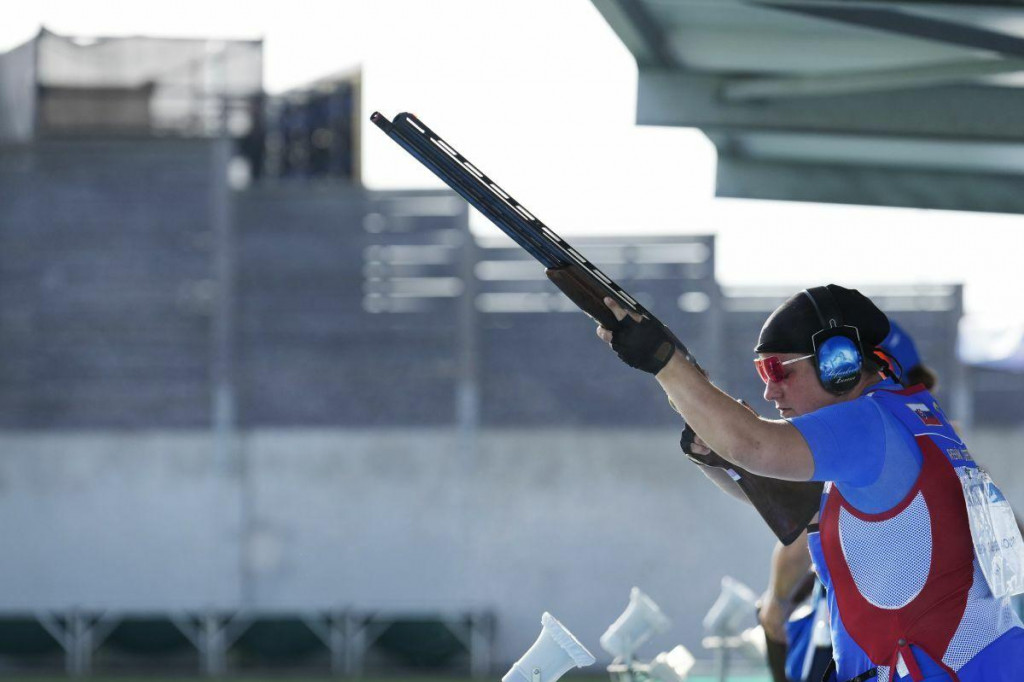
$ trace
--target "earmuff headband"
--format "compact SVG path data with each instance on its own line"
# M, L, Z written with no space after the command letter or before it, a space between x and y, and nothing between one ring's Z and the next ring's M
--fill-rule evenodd
M825 285L804 290L803 294L809 299L817 315L823 330L843 326L843 315L830 290Z

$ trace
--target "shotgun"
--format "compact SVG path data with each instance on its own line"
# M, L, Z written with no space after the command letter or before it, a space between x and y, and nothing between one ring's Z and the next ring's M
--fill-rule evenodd
M543 223L498 185L412 114L400 113L390 123L380 112L373 112L371 120L395 141L477 209L545 267L545 274L570 300L601 325L614 332L620 324L602 300L609 296L626 309L671 331L634 298ZM682 342L673 334L672 339L689 362L704 372Z
M545 267L546 276L576 305L605 328L614 331L621 325L602 300L609 296L624 308L665 328L686 360L706 374L680 340L662 323L633 297L612 280L419 119L410 113L399 113L391 122L379 112L373 112L371 121L484 215ZM804 530L818 508L822 487L821 483L796 483L758 476L734 466L713 453L697 463L726 469L775 533L784 543L789 544Z

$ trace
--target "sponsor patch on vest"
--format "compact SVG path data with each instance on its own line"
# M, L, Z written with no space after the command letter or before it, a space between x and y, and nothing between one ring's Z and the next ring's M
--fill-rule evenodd
M973 461L971 456L968 450L959 448L947 448L946 452L949 458L954 461Z
M907 403L906 406L914 412L921 420L926 425L937 426L941 426L942 424L941 420L923 403Z

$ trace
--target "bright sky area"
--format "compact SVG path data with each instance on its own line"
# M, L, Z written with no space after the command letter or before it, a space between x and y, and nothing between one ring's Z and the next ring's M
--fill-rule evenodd
M1018 216L722 199L714 199L715 150L699 130L635 126L636 66L630 54L588 0L244 0L177 0L173 3L102 0L37 0L7 12L0 26L0 51L28 40L42 25L63 35L136 35L265 39L265 86L277 93L330 74L363 68L363 120L375 109L390 117L401 111L413 111L557 232L564 235L714 233L717 237L717 277L723 285L787 285L794 289L829 282L853 285L965 282L967 311L987 317L1024 321L1024 280L1019 259L1024 252L1024 218ZM368 123L364 129L363 173L366 184L375 189L440 187L439 181ZM492 228L478 215L473 228L484 233Z

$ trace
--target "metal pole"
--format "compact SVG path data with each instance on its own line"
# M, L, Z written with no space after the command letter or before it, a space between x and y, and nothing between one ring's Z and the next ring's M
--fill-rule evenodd
M69 618L69 626L71 637L71 645L70 649L71 659L71 673L73 677L80 677L84 675L85 671L85 660L84 651L86 643L85 639L86 633L86 625L84 613L74 608Z
M211 373L213 397L212 417L217 447L217 460L223 471L232 471L234 463L230 446L236 419L233 379L233 363L235 248L232 222L231 195L227 174L231 156L231 142L228 138L224 120L220 136L213 144L211 157L211 226L214 244L212 270L217 292L212 313L211 330L213 347Z
M471 676L475 679L482 679L490 674L491 660L491 641L490 624L488 614L471 613L469 618L470 658L470 668Z
M345 672L346 654L346 635L347 623L345 614L332 613L328 615L327 619L329 631L329 636L328 640L329 644L331 664L331 671L332 675L337 676L341 675Z
M968 432L974 427L974 399L971 369L960 360L957 350L958 340L958 331L953 334L953 347L950 355L953 374L950 391L953 418L961 428ZM959 329L959 322L963 316L963 290L962 285L957 285L956 292L955 318Z
M725 682L728 678L729 650L723 639L722 645L715 651L715 679L719 682Z
M726 359L724 349L726 312L724 308L725 298L719 285L714 276L717 257L717 241L713 235L708 244L710 250L708 267L708 276L702 280L707 283L710 304L706 313L709 319L709 346L713 355L709 359L708 370L712 376L721 377L725 375Z
M234 223L233 198L228 176L233 144L228 132L229 101L226 96L221 98L219 137L213 142L211 156L211 194L210 217L213 240L212 276L217 285L211 323L211 389L212 395L211 418L214 447L214 460L226 486L234 489L224 499L237 499L239 598L242 608L251 605L252 581L248 561L249 520L245 463L238 443L235 377L235 327L237 252Z
M480 422L478 313L476 307L477 284L475 274L477 259L477 247L468 226L468 212L464 209L462 214L465 218L461 234L463 241L461 245L459 267L463 289L459 304L457 327L458 331L457 345L458 371L456 389L456 420L464 464L471 464L475 459L477 438Z
M345 660L344 671L346 677L355 678L362 677L362 657L365 640L364 625L361 618L352 613L346 613L344 618L345 628Z
M456 487L454 506L455 523L460 531L456 537L463 538L453 550L458 555L452 558L470 569L479 564L476 554L477 543L473 540L475 523L473 510L474 492L477 488L475 478L479 469L481 415L479 351L479 315L476 304L478 288L475 270L478 259L478 249L468 224L468 208L461 202L461 232L462 241L459 253L459 270L463 288L459 303L457 322L458 336L456 343L457 360L456 413L457 460L454 474L465 482ZM479 676L479 663L470 644L472 676ZM470 589L471 593L479 589L475 583Z

